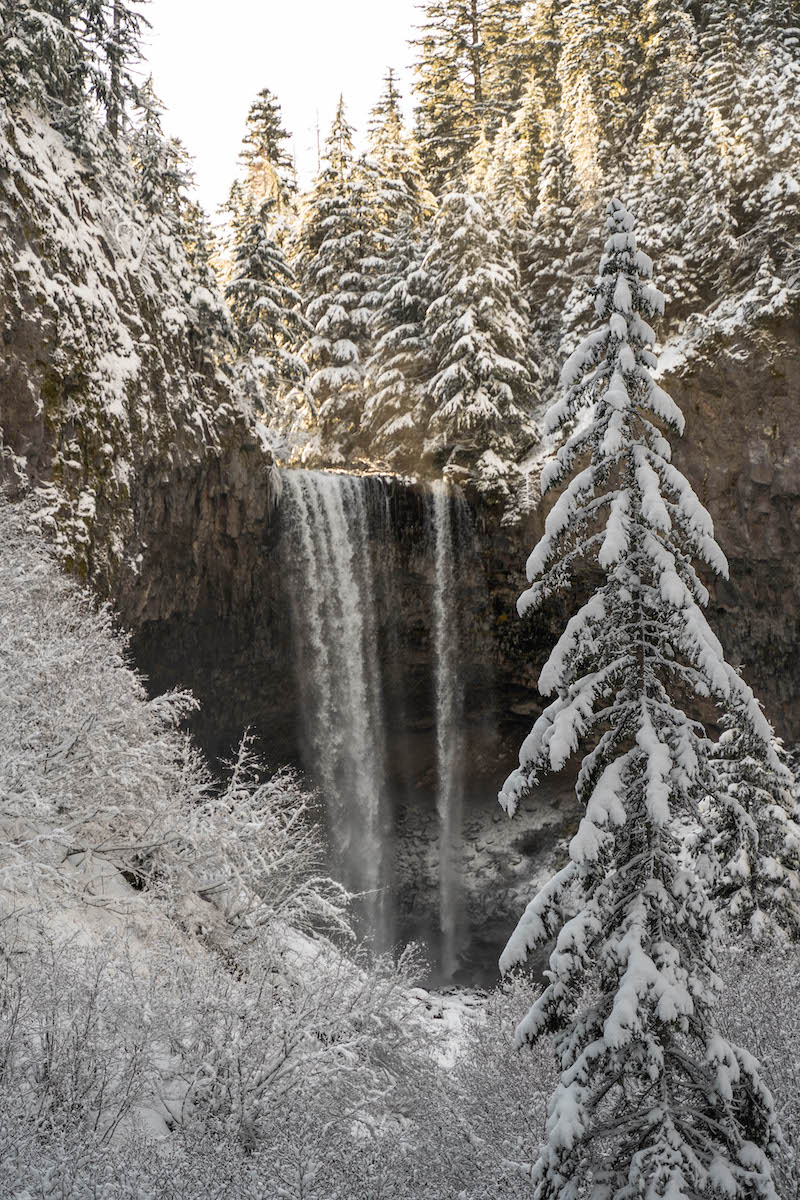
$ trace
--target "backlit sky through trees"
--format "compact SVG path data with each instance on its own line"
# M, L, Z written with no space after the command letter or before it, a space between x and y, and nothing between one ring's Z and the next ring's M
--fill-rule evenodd
M410 89L409 63L413 52L407 44L418 16L411 0L338 0L224 0L195 0L190 6L177 0L153 0L144 10L153 27L148 36L148 55L157 91L169 110L165 123L168 132L180 136L195 157L199 198L212 214L225 197L237 166L237 156L249 105L258 91L266 86L278 96L283 110L285 127L291 132L301 185L306 185L317 169L316 128L318 114L322 142L332 121L339 92L343 91L351 120L362 135L370 109L377 98L386 69L392 65L400 75L406 95Z

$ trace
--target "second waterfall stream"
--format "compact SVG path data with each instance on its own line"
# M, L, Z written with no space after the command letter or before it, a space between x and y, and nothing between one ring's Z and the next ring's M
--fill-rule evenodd
M391 947L397 928L392 898L394 809L391 780L397 777L389 756L386 663L390 662L396 630L391 483L383 477L288 469L282 472L281 527L283 568L290 580L291 620L302 722L302 762L324 798L333 871L360 899L361 924L379 950ZM439 480L421 495L418 556L426 566L418 602L428 613L432 714L435 725L435 802L438 825L438 930L432 931L441 979L454 978L466 933L460 882L464 779L465 684L463 670L463 607L460 592L460 558L472 552L473 538L469 510L458 489ZM403 696L399 702L413 721L415 696Z

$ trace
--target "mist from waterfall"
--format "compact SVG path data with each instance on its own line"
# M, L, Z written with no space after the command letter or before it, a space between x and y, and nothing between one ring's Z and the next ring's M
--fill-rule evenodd
M310 764L327 803L329 836L334 868L349 890L363 894L361 906L377 949L391 944L392 931L385 890L389 877L387 858L387 800L385 730L379 657L375 651L377 606L375 564L370 545L370 517L381 516L381 505L371 515L365 478L301 470L283 472L286 550L295 557L296 578L292 593L298 673L301 684L306 763Z
M432 489L434 566L433 609L434 679L436 727L437 810L439 820L439 878L440 968L445 979L451 979L457 970L464 939L463 899L461 882L464 763L465 742L464 737L465 695L462 669L461 617L456 570L459 544L469 526L469 517L463 496L444 479L434 483Z

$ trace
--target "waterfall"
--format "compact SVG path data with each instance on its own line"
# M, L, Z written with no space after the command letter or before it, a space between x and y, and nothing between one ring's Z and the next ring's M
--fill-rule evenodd
M370 516L385 524L389 512L381 492L378 505L370 506L370 479L321 472L287 471L283 473L284 542L285 564L295 580L291 590L295 643L303 713L304 737L303 757L326 798L333 865L342 881L353 891L364 894L362 904L365 921L379 950L391 942L390 916L384 893L388 877L385 727L377 637L376 563L370 544Z
M429 796L434 775L437 835L438 931L429 919L415 927L438 953L440 978L453 979L467 940L461 879L465 741L465 645L464 568L473 548L469 510L459 489L444 481L410 493L412 521L399 529L393 502L402 486L380 477L288 469L282 473L281 533L302 723L301 759L325 798L333 873L352 891L359 894L362 925L380 950L393 944L393 914L390 899L394 858L391 783L394 803L417 806ZM400 574L409 571L415 581L411 607L418 614L416 654L430 646L430 691L416 674L392 674L410 630L398 605ZM396 754L405 722L425 722L430 712L435 733L433 764L424 751L418 759L388 761L388 744Z
M459 955L464 943L464 924L461 879L461 828L463 811L464 717L465 700L462 666L461 608L456 568L463 538L470 525L466 505L460 492L443 479L433 484L433 539L434 559L433 618L434 676L436 732L437 806L439 822L439 879L440 965L445 979L452 979L459 964Z

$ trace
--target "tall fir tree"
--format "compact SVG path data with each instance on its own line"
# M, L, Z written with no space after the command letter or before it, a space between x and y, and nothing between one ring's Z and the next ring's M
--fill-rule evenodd
M425 255L425 221L436 205L422 175L416 147L403 125L400 95L390 69L381 96L371 115L369 145L373 191L372 201L379 234L368 302L373 313L370 326L372 351L366 365L366 395L360 426L367 453L410 468L419 449L415 444L413 414L420 400L420 384L425 372L423 321L430 299L427 275L421 266Z
M352 131L341 96L326 147L324 166L305 204L299 240L298 273L307 307L305 315L313 331L302 349L310 370L308 393L317 415L320 443L326 456L335 462L344 462L347 442L357 434L363 409L365 365L370 351L372 311L370 301L376 257L376 224L373 204L373 181L355 155Z
M558 28L562 49L558 69L564 124L564 138L580 183L586 193L592 198L619 177L620 157L633 114L629 99L635 60L629 48L636 34L635 14L629 0L571 0L560 10Z
M542 392L550 396L557 381L560 348L565 337L569 337L576 310L582 312L584 303L582 280L575 281L578 264L583 262L587 237L586 218L581 206L581 197L571 160L564 144L561 117L553 112L544 152L540 165L534 211L524 240L523 263L525 294L533 315L532 343L534 355L540 364Z
M640 34L643 53L637 82L640 122L636 148L631 158L627 190L648 230L661 272L661 283L668 296L673 317L681 319L727 284L725 276L734 251L735 226L731 210L731 178L712 132L712 119L706 103L697 93L697 77L700 71L698 35L691 16L665 0L646 0L641 13Z
M532 211L532 199L525 159L525 149L517 137L515 129L504 120L491 143L483 133L473 152L473 169L469 182L471 190L485 194L510 234L516 253L520 254Z
M293 160L287 147L290 136L283 127L280 107L274 94L264 87L258 94L249 108L240 156L241 171L232 183L225 201L220 207L221 227L213 258L213 265L222 286L226 288L232 279L237 248L252 231L254 214L261 214L268 223L268 233L286 255L291 257L291 245L297 226L297 186Z
M394 469L412 471L418 468L425 425L425 388L434 368L433 352L426 333L425 318L433 296L432 280L425 265L428 247L426 235L420 233L409 219L396 232L386 259L382 285L375 308L372 324L374 348L367 365L367 395L361 421L361 433L371 455L385 458Z
M252 205L242 216L241 234L235 249L232 274L225 293L236 323L241 354L252 360L248 369L248 379L254 372L260 375L274 411L281 405L288 392L305 382L307 369L298 352L311 329L301 312L302 300L295 286L294 273L282 250L270 234L269 225L271 202L267 201L257 209Z
M432 371L425 390L428 415L426 453L433 454L443 467L473 472L479 490L507 504L513 501L520 479L517 461L537 435L533 415L536 367L529 357L527 339L527 306L521 294L519 271L511 243L499 219L485 198L466 191L451 192L442 200L433 231L433 241L425 262L435 294L425 316L424 336L431 349Z
M243 190L249 202L257 208L268 202L272 205L271 211L277 216L293 203L297 189L293 160L287 147L290 136L283 127L281 111L277 98L265 87L259 93L249 109L242 147L241 158L244 169Z
M561 38L558 21L560 6L557 0L532 0L528 17L530 42L533 54L530 73L534 76L541 91L544 107L551 111L558 108L562 89L558 77L558 65L562 51Z
M395 81L394 72L390 68L385 79L384 90L372 111L369 124L368 159L375 165L375 185L379 192L375 202L384 208L383 224L389 229L393 223L403 224L407 216L416 224L421 223L423 216L432 212L435 202L429 191L420 165L418 148L405 127L401 106L402 100Z
M529 0L486 0L481 35L486 47L486 65L484 71L485 114L483 123L492 137L504 122L510 124L518 107L535 64L544 47L538 46L536 40L543 32L536 6L531 14Z
M151 74L137 93L138 120L131 132L130 143L138 180L137 199L144 212L175 232L179 230L185 190L191 185L193 178L188 152L178 139L165 137L162 124L163 105L156 93Z
M225 289L230 281L233 269L233 261L236 244L244 234L248 212L248 204L242 179L236 178L231 185L225 200L218 208L219 227L212 254L211 262L221 286Z
M105 110L107 130L115 140L122 130L122 120L137 91L132 75L141 58L141 38L148 23L138 10L144 0L135 5L123 0L57 0L49 5L40 0L8 0L0 13L0 61L2 65L2 94L11 103L26 101L39 105L70 140L75 151L90 153L94 148L89 145L93 101Z
M713 108L719 119L720 136L732 141L742 117L742 70L746 39L745 5L732 5L729 0L703 0L700 8L699 37L703 61L702 81L705 99Z
M374 285L368 301L373 308L380 306L384 295L394 284L406 265L406 251L401 246L399 255L394 244L399 239L403 247L422 227L424 220L435 209L435 201L427 187L419 165L417 148L405 129L400 106L400 96L394 80L394 73L390 70L386 78L384 91L371 114L367 155L359 160L358 167L363 200L370 209L369 222L372 229L373 256L370 269Z
M526 35L529 49L523 87L513 112L506 121L509 133L507 139L501 136L494 159L497 171L502 171L499 161L504 154L511 154L517 191L526 198L529 216L535 205L542 159L558 110L561 89L557 69L561 51L554 0L536 0L529 8L526 19Z
M736 707L723 718L723 731L713 753L717 786L706 802L705 814L713 840L713 851L718 870L715 890L718 905L734 938L744 934L757 944L800 938L800 824L793 794L794 779L780 743L774 738L768 743L753 731L745 715L740 717Z
M469 159L483 129L491 140L504 119L510 121L524 90L533 51L524 20L524 6L517 0L439 0L421 5L423 20L417 40L419 59L417 65L417 139L426 176L437 196L465 176L469 168Z
M0 62L3 66L1 87L4 98L13 105L30 103L37 107L67 139L74 152L89 156L93 153L95 136L88 94L89 82L95 67L94 52L85 39L81 8L77 0L61 0L49 4L41 0L10 0L0 10Z
M188 335L196 367L200 371L233 361L236 350L236 332L230 312L220 292L217 277L212 264L215 245L214 235L207 215L200 204L189 200L182 206L181 235L189 271L189 304L194 320Z
M800 14L791 15L791 7L757 3L742 38L748 46L746 75L741 84L742 119L738 133L745 149L739 159L737 183L742 195L741 230L747 234L745 249L751 271L762 267L770 260L787 264L790 272L797 266L800 241Z
M426 176L437 194L462 175L470 153L479 133L483 114L483 77L484 57L481 41L479 0L465 0L443 4L437 1L422 6L423 21L416 44L419 49L419 59L416 65L417 122L416 135Z
M138 10L146 0L140 0L134 5L125 0L79 0L83 36L91 57L90 90L105 111L107 128L114 139L120 135L129 104L136 99L137 88L134 78L135 70L142 60L142 38L149 24Z
M520 613L533 612L567 585L576 563L593 563L600 574L599 587L567 625L539 678L541 693L557 695L536 723L499 798L511 814L544 770L559 771L581 746L585 749L575 791L585 815L570 845L569 862L530 904L500 960L503 971L523 962L533 948L556 938L543 992L517 1030L520 1044L551 1032L562 1077L549 1105L547 1132L533 1175L535 1200L570 1200L582 1194L609 1199L695 1200L720 1194L735 1200L777 1200L770 1163L779 1135L772 1101L751 1055L724 1040L715 1024L717 924L702 858L684 855L683 832L716 784L710 739L681 706L688 697L714 698L726 711L736 710L754 737L768 743L770 731L759 708L729 665L701 610L709 597L692 564L700 560L724 575L728 567L713 537L713 524L686 480L671 464L666 429L682 433L684 420L674 401L652 380L654 334L647 321L663 309L663 295L651 284L652 263L637 247L631 214L616 199L608 205L607 240L597 284L596 311L601 323L565 363L560 396L546 416L545 431L563 438L556 459L543 470L543 491L569 481L548 516L544 535L527 563L530 586L518 602Z

